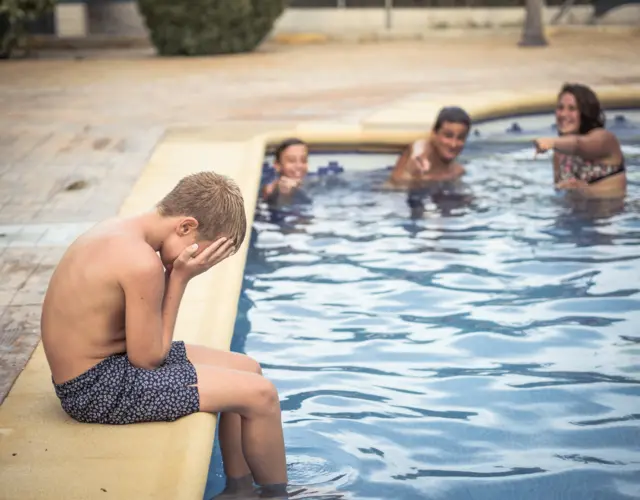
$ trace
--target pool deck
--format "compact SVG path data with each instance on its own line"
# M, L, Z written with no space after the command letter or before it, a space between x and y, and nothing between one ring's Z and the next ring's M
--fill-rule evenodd
M634 47L640 45L640 35L585 31L552 35L549 48L518 49L516 36L360 44L266 45L254 54L199 59L157 59L143 51L82 53L38 60L0 62L0 267L3 279L0 288L0 476L3 499L45 498L54 487L64 499L106 498L105 490L117 498L202 498L215 420L207 415L194 415L174 424L139 425L115 429L74 424L62 414L49 383L47 367L39 341L40 304L51 272L65 247L82 230L104 217L145 211L186 173L209 168L235 177L245 194L248 216L252 217L263 145L268 138L293 133L310 139L357 140L368 138L405 142L428 128L436 110L443 104L463 104L479 115L551 103L562 81L580 81L593 86L611 103L633 96L640 107L640 67ZM184 299L175 337L224 349L229 348L247 244L237 256L195 281ZM224 296L213 284L227 282ZM121 443L135 443L135 451L125 450Z

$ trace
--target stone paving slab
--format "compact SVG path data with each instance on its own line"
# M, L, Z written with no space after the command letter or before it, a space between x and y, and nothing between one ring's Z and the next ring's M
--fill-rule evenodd
M3 278L0 282L0 360L0 393L4 399L15 379L26 364L40 338L39 327L41 305L49 278L65 247L41 249L27 248L0 248L0 274Z
M65 247L84 228L103 218L115 215L156 145L168 128L220 127L232 130L262 131L286 122L338 121L349 125L380 117L390 105L399 104L415 114L414 105L492 89L496 92L515 93L544 90L555 94L563 81L574 80L595 86L640 84L639 35L587 32L550 36L548 48L518 48L519 34L467 38L455 37L414 41L302 46L263 45L256 53L232 56L188 58L153 58L148 51L94 51L50 54L46 60L0 61L0 235L0 351L0 403L25 364L38 340L40 302L52 271ZM430 126L431 113L424 112L424 127ZM226 158L211 158L212 169Z
M0 403L4 399L15 379L25 365L39 340L39 323L41 303L53 269L66 247L81 233L101 219L115 215L147 161L163 130L159 126L142 130L123 127L68 126L62 121L52 120L48 123L20 123L15 127L0 127L0 277Z

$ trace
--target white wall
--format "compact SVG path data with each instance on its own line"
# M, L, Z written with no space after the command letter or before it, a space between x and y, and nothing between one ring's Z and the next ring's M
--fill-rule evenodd
M421 9L397 9L392 11L391 22L393 31L419 34L429 29L436 30L448 28L488 28L522 26L525 13L524 8L423 8ZM384 9L299 9L289 8L276 23L274 33L314 32L332 34L346 34L350 32L378 32L386 28L386 14ZM640 5L628 5L616 9L605 16L600 23L610 25L640 25ZM583 24L591 17L592 6L575 6L563 19L561 23ZM544 10L544 20L548 23L558 11L558 7L551 7Z
M139 12L137 2L133 1L129 2L119 2L97 1L94 0L88 4L88 15L90 30L91 34L110 35L141 36L147 36L147 30L142 17Z
M77 4L57 4L54 11L54 17L56 29L56 34L61 37L82 37L86 36L88 29L87 9L85 4Z
M423 8L419 9L396 9L392 11L392 32L419 35L431 30L440 31L450 28L457 29L515 27L522 26L525 12L523 8ZM310 32L338 36L348 36L356 34L374 34L384 32L386 28L386 13L384 9L304 9L288 8L274 26L273 35L288 33L306 33ZM59 25L59 36L83 36L83 23L87 20L90 34L101 34L135 36L146 36L147 31L137 6L137 2L111 2L105 0L91 2L87 8L86 4L59 4L56 8ZM606 15L600 24L611 25L640 25L640 5L629 5L618 8ZM590 18L592 6L577 6L563 19L562 24L583 24ZM558 8L545 8L544 17L546 23L554 16Z

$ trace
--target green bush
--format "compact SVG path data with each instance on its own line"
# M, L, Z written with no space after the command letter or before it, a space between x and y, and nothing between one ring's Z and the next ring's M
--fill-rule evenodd
M275 21L283 13L287 0L138 0L139 8L149 30L152 41L160 55L186 55L190 56L245 52L253 50L261 43L271 30Z
M0 58L7 58L14 54L16 51L25 47L27 36L27 29L28 25L53 9L55 4L55 0L0 0Z

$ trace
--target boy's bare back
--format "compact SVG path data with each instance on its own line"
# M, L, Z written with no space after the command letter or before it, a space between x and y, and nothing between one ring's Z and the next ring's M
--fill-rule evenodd
M158 256L139 233L129 226L126 220L109 220L95 226L76 240L68 249L60 261L51 279L43 305L41 324L42 340L55 383L60 384L79 375L109 356L126 351L125 334L125 297L120 277L132 267L151 260L156 260L158 273L163 274L163 266Z

